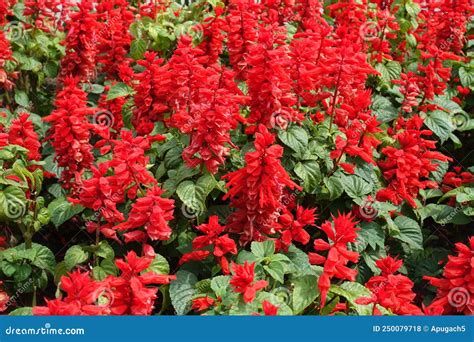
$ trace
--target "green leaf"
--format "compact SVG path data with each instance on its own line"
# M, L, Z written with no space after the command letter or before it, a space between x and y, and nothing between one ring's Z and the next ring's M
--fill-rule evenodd
M375 95L372 100L372 110L376 115L378 121L383 123L392 121L398 117L398 112L396 108L389 99L380 95Z
M375 250L377 246L384 247L385 234L382 228L378 223L374 222L362 222L358 225L362 228L358 232L357 240L355 245L357 250L359 253L366 249L367 245L368 246Z
M340 285L331 285L330 292L343 297L353 306L359 315L371 315L372 311L372 305L360 305L356 303L356 299L363 297L371 297L371 292L361 284L354 282L345 282Z
M95 253L96 255L105 259L113 259L115 255L115 253L114 251L107 241L103 240L99 243L97 251Z
M284 283L285 265L282 263L278 261L273 261L268 265L264 265L263 267L268 273L271 277L283 284Z
M177 279L170 284L170 291L169 291L172 304L178 316L179 315L184 315L190 311L192 299L195 293L194 285L195 285L197 281L197 277L192 273L184 270L179 270L176 274Z
M380 72L380 77L385 84L388 85L390 84L392 80L398 79L402 70L401 66L398 62L394 61L388 61L388 62L384 64L382 63L378 63L375 67L376 70Z
M24 107L29 107L29 101L28 96L25 91L18 90L16 92L15 90L15 95L14 97L17 104Z
M343 185L339 177L335 176L332 176L328 178L324 178L324 183L328 189L329 191L329 200L333 200L339 198L343 192L344 190Z
M302 127L295 125L293 125L286 130L282 130L278 132L278 137L285 145L289 147L299 155L303 155L307 147L308 143L308 135L306 131Z
M130 48L130 55L133 59L138 60L143 58L144 54L146 51L147 45L145 41L140 39L136 39L131 43Z
M195 184L193 181L187 180L182 182L177 186L176 192L178 196L187 208L187 210L182 212L188 212L194 216L198 216L206 210L206 206L205 202L208 195L215 187L217 183L213 176L209 174L201 176Z
M84 210L83 206L73 204L68 201L66 197L61 197L54 200L48 205L48 209L51 215L51 221L54 225L57 228L77 214L78 214Z
M118 98L131 95L134 93L133 89L124 83L118 83L114 85L113 85L108 92L106 100L109 101Z
M286 254L289 259L291 260L294 271L292 272L295 276L300 275L314 275L314 273L309 262L309 259L307 254L299 249L293 245L290 245Z
M229 288L230 276L215 276L211 281L211 289L213 290L216 295L223 298L226 294Z
M435 111L428 113L426 118L425 118L424 124L437 135L442 143L444 143L449 137L451 133L454 129L450 115L447 113L439 110L435 110Z
M307 275L301 277L294 280L294 288L292 300L293 305L293 310L295 314L299 314L303 312L307 307L313 303L319 294L317 283L318 279L316 276L311 275Z
M32 307L22 307L14 310L9 313L9 316L33 316Z
M415 249L423 249L423 238L421 229L417 222L412 219L405 216L398 216L394 221L396 225L400 231L400 234L393 236L397 239L406 243L411 247Z
M359 198L370 193L372 190L372 185L366 181L362 178L355 175L344 175L340 177L342 184L345 191L351 198Z
M159 254L155 254L155 257L153 261L150 265L143 273L150 272L150 271L158 274L167 275L170 273L170 267L168 262L165 257Z
M459 70L459 76L461 83L464 87L469 87L472 85L474 85L474 68L470 67L472 68L461 67Z
M56 266L56 262L55 257L52 251L47 247L33 242L31 249L33 253L31 259L33 265L43 270L50 271L48 272L53 273ZM24 244L22 244L17 247L20 248L25 248Z
M84 252L84 251L81 246L77 245L70 247L65 254L64 259L65 265L68 270L72 270L75 266L84 262L88 260L88 253Z
M297 176L303 180L303 187L306 192L313 193L316 189L321 179L321 172L318 163L315 161L307 161L303 162L299 162L295 165L294 170Z
M258 258L262 258L270 256L274 254L275 250L275 245L274 241L268 240L267 241L261 242L257 242L255 241L251 243L251 250L254 255Z

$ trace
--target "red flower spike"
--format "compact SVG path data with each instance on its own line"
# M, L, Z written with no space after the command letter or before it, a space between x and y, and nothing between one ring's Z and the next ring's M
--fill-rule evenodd
M231 197L230 206L238 209L229 216L227 225L230 231L240 234L242 243L255 240L259 241L264 240L267 236L275 233L275 224L279 218L279 213L284 207L282 200L285 187L292 189L296 188L300 190L302 189L292 181L280 162L283 151L282 147L278 145L272 145L276 138L261 124L255 134L255 152L250 152L245 155L246 166L241 169L223 176L229 182L225 185L229 190L224 199Z

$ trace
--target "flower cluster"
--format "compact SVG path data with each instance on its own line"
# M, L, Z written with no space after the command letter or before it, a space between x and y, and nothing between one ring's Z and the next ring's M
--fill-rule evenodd
M432 136L431 130L422 129L423 121L419 116L415 116L407 120L400 118L397 123L398 132L394 136L400 147L387 146L382 149L382 153L385 157L385 160L379 161L379 165L383 172L384 177L389 183L387 188L379 190L377 194L377 200L384 201L390 200L393 204L399 204L405 199L412 207L417 208L415 200L420 189L439 187L436 182L428 179L430 173L437 170L438 165L435 161L445 162L452 159L439 152L434 151L436 142L432 140L425 139L421 136Z
M290 178L280 162L284 150L281 146L274 144L276 138L263 126L259 126L255 135L255 151L247 153L245 157L246 166L234 172L227 174L223 178L228 180L226 187L230 189L223 199L231 197L230 206L237 210L228 217L228 227L230 231L241 234L241 242L265 239L265 235L272 235L276 233L275 228L280 212L284 207L282 200L283 190L287 187L291 189L300 188Z
M412 303L416 296L413 290L413 283L407 276L400 274L394 274L402 267L403 262L390 256L376 261L376 265L381 271L380 275L371 277L365 285L372 293L371 298L362 298L358 299L358 303L366 305L373 302L373 314L381 314L376 304L378 304L395 314L402 315L421 315L422 311L417 306Z
M474 237L470 237L468 246L462 243L456 243L457 256L448 256L448 261L445 265L442 278L438 278L427 276L423 277L429 281L431 285L437 287L437 292L436 297L430 307L442 307L442 314L448 314L461 313L472 316L474 313L474 279L473 275L474 245Z

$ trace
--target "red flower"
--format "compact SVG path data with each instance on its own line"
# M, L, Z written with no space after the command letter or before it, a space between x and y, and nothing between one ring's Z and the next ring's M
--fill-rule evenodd
M25 113L20 113L17 119L12 120L9 130L8 135L9 143L21 146L26 148L29 150L28 157L31 160L40 160L41 156L40 152L41 144L39 141L38 136L34 129L33 123L29 119L29 114Z
M420 189L431 188L438 188L437 183L428 179L430 173L436 171L438 166L434 161L449 161L451 159L438 152L431 150L435 149L435 141L423 139L422 136L428 136L433 134L430 130L421 130L424 121L418 116L415 116L405 121L402 117L398 121L398 125L400 132L394 135L399 144L399 148L392 146L383 147L382 152L387 158L378 163L383 172L383 176L390 183L386 189L379 190L376 197L380 201L385 201L389 200L398 205L405 199L412 207L416 208L416 203L414 200L418 195Z
M280 163L280 159L283 153L283 148L278 145L272 145L276 139L264 126L260 125L255 135L255 152L250 152L245 155L246 166L222 177L228 181L226 187L230 189L223 199L231 198L230 206L238 209L228 217L228 229L234 232L240 233L242 242L265 239L265 235L275 234L275 224L279 218L279 213L284 207L282 200L285 187L302 189L293 182Z
M147 191L145 196L137 199L133 205L128 217L127 221L115 226L115 230L128 230L141 227L144 227L146 233L151 240L167 240L170 238L172 231L168 224L173 218L174 200L161 197L163 190L157 186L154 186Z
M213 298L206 296L204 297L202 297L193 299L192 304L192 309L196 311L204 311L208 309L214 305L215 301Z
M268 285L268 282L264 280L254 281L255 276L254 271L255 263L250 264L246 261L244 265L232 264L232 270L234 275L230 281L230 283L233 287L235 292L243 294L243 298L246 303L254 302L253 301L256 295L256 292L264 288Z
M171 90L171 76L168 72L168 65L162 65L163 59L157 58L157 54L153 52L146 52L143 59L137 63L145 69L134 76L135 82L134 86L135 94L134 98L135 104L135 108L133 114L132 122L138 133L143 135L151 133L154 127L154 122L163 120L165 112L169 110L167 104L167 98Z
M17 75L8 73L4 68L7 61L13 60L13 57L10 45L10 43L5 36L4 32L0 30L0 85L4 88L9 91L11 90L14 84L11 79ZM0 22L2 18L0 15Z
M78 79L72 78L66 78L64 81L64 86L63 90L59 91L56 97L55 104L56 109L48 116L43 118L44 121L51 123L52 127L50 132L47 138L51 140L51 144L55 149L55 157L59 167L64 168L61 176L61 180L65 188L74 187L78 186L70 183L71 179L75 178L79 179L83 171L91 166L94 159L91 151L92 147L90 143L91 133L93 125L89 123L88 117L94 113L94 109L87 107L87 95L78 85Z
M422 310L412 303L416 296L412 289L414 284L409 278L401 274L394 274L404 263L400 260L395 259L390 256L376 261L376 266L382 271L381 275L372 277L365 285L372 293L372 297L368 298L358 298L357 303L366 305L374 302L374 310L376 310L376 303L390 310L395 314L400 315L422 315Z
M66 48L66 55L61 61L61 78L68 76L77 77L82 81L88 81L95 78L96 66L97 44L97 34L100 29L100 25L97 21L97 14L92 13L93 5L93 0L85 0L76 4L79 10L78 12L71 12L71 18L67 22L66 30L67 34L65 42Z
M313 226L316 218L315 209L307 209L299 205L297 207L295 216L285 207L283 214L279 217L278 222L277 229L281 231L281 236L276 242L276 246L278 250L283 249L285 252L293 241L296 241L305 245L310 241L310 236L304 227L309 226Z
M225 255L229 253L234 255L237 254L237 248L235 242L227 234L220 236L219 235L224 232L226 226L220 226L218 222L218 216L214 215L209 217L209 223L198 226L195 228L197 229L206 234L206 235L197 237L193 240L192 244L195 251L184 254L180 260L179 264L182 264L188 261L195 260L197 261L205 259L211 253L208 251L203 251L199 250L207 247L211 245L213 246L213 253L214 255L220 263L222 270L224 274L229 274L228 261L225 256Z
M430 307L441 307L444 309L443 313L448 314L461 313L465 315L474 315L474 236L469 238L469 246L462 243L456 243L455 245L457 252L457 256L448 256L449 261L446 264L443 273L443 279L425 276L424 279L429 280L431 284L437 288L436 298Z
M258 38L258 43L251 46L246 59L249 66L247 81L248 87L248 93L251 98L250 103L251 110L248 122L254 124L262 124L269 128L278 126L285 129L288 124L292 122L298 122L303 119L303 115L293 108L297 103L297 98L293 91L293 82L290 76L291 61L289 55L289 48L284 42L286 38L286 32L284 28L275 24L264 27L260 27Z
M420 90L417 83L418 79L412 71L407 74L401 73L401 80L393 80L392 83L400 85L400 92L404 97L401 109L407 113L412 113L412 108L418 105L418 99L417 99L420 94Z
M0 312L6 311L8 309L8 305L10 300L10 298L6 292L2 289L0 291ZM0 281L0 286L3 285L3 281Z
M278 306L276 306L272 304L268 301L264 300L262 303L262 308L264 312L265 316L274 316L278 314Z
M349 261L356 263L359 257L359 253L347 250L347 244L355 242L357 237L356 231L360 229L355 227L354 217L350 214L340 214L336 217L332 216L334 222L327 221L322 224L320 228L326 233L331 242L327 242L321 239L314 240L314 250L319 251L328 251L327 258L316 253L309 253L309 259L312 264L323 264L324 269L319 279L318 284L321 294L321 307L325 307L326 297L329 290L331 278L335 277L341 279L346 279L354 282L357 274L357 270L351 269L346 266Z
M230 62L236 74L236 79L245 79L248 68L247 59L251 46L257 39L258 15L260 4L251 0L230 0L228 8L229 13L226 17L228 26L227 29L228 33L227 38L227 46Z
M37 306L33 307L33 315L103 315L111 313L108 306L96 305L100 296L105 293L107 287L105 283L92 280L88 272L81 273L79 269L65 276L61 276L60 287L67 295L63 298L62 296L53 300L46 300L46 306Z
M145 272L153 261L153 257L138 257L135 252L131 251L127 255L125 260L121 259L116 260L116 264L122 273L118 277L112 276L107 277L104 282L112 289L112 300L110 302L110 308L111 314L118 315L150 315L154 307L154 303L157 297L158 287L149 288L148 285L156 285L169 284L172 280L176 279L176 276L158 274L152 271Z
M134 19L134 14L126 0L114 0L110 1L101 1L97 6L98 17L105 22L98 31L97 36L98 43L97 60L102 66L102 70L107 73L109 79L117 79L121 63L125 60L129 50L132 39L129 28Z

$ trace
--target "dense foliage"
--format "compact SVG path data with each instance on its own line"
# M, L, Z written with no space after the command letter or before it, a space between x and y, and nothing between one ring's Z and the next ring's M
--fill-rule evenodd
M429 315L474 313L474 190L473 117L474 63L473 8L470 0L283 0L201 0L180 3L167 0L0 0L0 312L15 315L147 315L153 314L338 315Z

